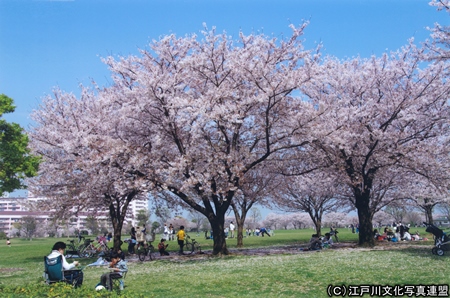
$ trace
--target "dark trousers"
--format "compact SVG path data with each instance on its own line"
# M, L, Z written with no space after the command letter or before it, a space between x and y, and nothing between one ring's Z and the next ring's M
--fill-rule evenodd
M165 249L160 249L159 252L160 252L160 256L169 255L169 251L168 253Z
M119 279L123 276L120 273L116 272L108 272L110 273L106 273L101 276L101 281L100 279L101 284L111 291L112 289L113 279Z
M83 272L80 270L65 270L64 273L64 277L66 280L68 282L76 287L78 287L82 285L83 281Z
M133 243L130 242L128 245L128 253L131 254L135 253L135 245L137 244Z
M182 254L183 254L184 240L178 240L178 244L180 247L179 253Z

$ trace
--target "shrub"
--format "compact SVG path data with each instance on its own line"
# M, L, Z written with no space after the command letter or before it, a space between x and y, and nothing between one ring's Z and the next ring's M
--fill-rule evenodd
M93 288L82 286L78 288L74 288L67 284L62 282L48 285L42 282L37 282L21 286L14 286L12 287L0 284L0 296L5 297L49 297L53 298L90 297L121 297L125 298L140 297L144 297L143 293L139 293L130 288L123 291L114 291L110 292L106 290L97 291Z

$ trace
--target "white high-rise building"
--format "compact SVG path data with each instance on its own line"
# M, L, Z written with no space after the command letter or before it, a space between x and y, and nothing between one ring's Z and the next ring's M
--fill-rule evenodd
M24 216L34 216L39 222L44 223L47 221L51 221L52 214L48 211L34 210L35 203L47 199L43 197L35 197L30 191L27 197L0 197L0 231L5 232L8 236L13 237L14 223L19 222ZM125 220L129 225L136 226L137 224L137 215L140 210L148 211L148 200L144 199L139 200L134 200L130 202ZM85 230L86 228L86 220L93 212L85 211L87 212L79 212L77 217L74 216L70 218L70 225L72 229ZM95 216L97 220L107 226L109 222L109 216L107 208L103 211L97 212Z

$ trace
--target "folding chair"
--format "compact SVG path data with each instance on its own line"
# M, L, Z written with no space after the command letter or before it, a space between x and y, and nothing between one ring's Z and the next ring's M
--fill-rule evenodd
M114 278L114 277L112 278L113 288L116 287L118 287L120 291L124 289L124 283L127 272L122 272L122 276L120 277Z
M69 270L63 271L62 256L59 256L55 258L48 258L47 255L44 259L45 270L44 271L44 278L47 284L51 285L50 284L58 282L65 282L75 287L81 285L82 279L83 273L82 275L82 270Z

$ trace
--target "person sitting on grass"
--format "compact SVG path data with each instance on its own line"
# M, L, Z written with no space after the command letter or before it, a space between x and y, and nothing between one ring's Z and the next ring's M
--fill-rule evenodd
M333 245L333 241L330 233L325 233L325 236L322 241L323 247L331 247Z
M310 241L309 245L308 250L320 250L322 247L322 242L320 238L317 234L313 234L310 240Z
M158 245L158 249L160 253L160 256L169 255L169 251L168 253L166 250L168 246L168 244L165 244L166 239L164 238L163 237Z
M120 258L117 252L113 252L111 255L111 261L109 265L109 268L111 268L111 272L105 273L101 276L100 280L100 284L104 286L108 290L112 291L113 279L118 279L122 278L123 274L128 271L127 265L125 261Z

